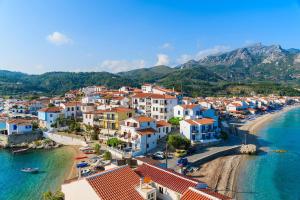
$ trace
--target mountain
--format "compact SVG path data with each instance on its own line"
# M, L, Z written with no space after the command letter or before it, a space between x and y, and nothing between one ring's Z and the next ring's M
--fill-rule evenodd
M300 70L300 50L296 49L291 49L285 50L279 45L273 45L267 46L260 44L256 44L251 46L237 49L232 51L223 53L218 55L214 55L208 56L197 61L192 60L178 67L181 68L190 68L194 66L204 66L211 71L222 77L224 80L232 82L233 81L243 82L250 81L267 81L290 82L295 82L299 84Z
M152 83L167 76L168 75L173 72L177 70L175 69L167 66L161 65L160 66L156 66L148 68L137 69L125 72L121 72L117 74L120 75L120 76L135 80L139 82L143 82Z
M25 95L39 93L49 95L62 94L69 90L84 87L90 85L104 85L111 88L117 88L124 85L137 87L144 83L154 83L181 91L190 96L214 96L264 94L295 95L300 95L300 50L296 49L284 49L279 45L273 45L267 46L260 44L256 44L251 46L240 48L227 52L214 55L208 56L199 60L191 60L181 65L174 68L166 66L158 66L133 70L114 74L106 72L83 72L79 73L71 72L51 72L38 75L31 75L23 73L0 70L0 95L25 94Z

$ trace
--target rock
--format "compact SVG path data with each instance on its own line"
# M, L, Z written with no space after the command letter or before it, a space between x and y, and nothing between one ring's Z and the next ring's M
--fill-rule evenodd
M244 154L248 154L251 155L256 154L257 149L256 145L252 144L247 144L249 145L242 145L240 149L240 153Z

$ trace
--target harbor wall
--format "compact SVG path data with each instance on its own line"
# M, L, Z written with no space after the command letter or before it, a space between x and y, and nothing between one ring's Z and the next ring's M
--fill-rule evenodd
M7 136L7 139L8 145L14 145L24 143L28 143L33 142L33 141L42 139L43 135L42 136L42 132L31 132L33 133L17 134Z
M72 137L61 135L55 133L49 132L44 132L43 135L46 138L48 138L56 142L57 143L65 145L84 146L87 146L87 143L85 141Z

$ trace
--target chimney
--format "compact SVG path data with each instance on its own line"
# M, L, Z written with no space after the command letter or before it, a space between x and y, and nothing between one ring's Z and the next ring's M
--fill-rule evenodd
M144 182L143 178L141 176L140 181L140 189L142 189L142 186Z

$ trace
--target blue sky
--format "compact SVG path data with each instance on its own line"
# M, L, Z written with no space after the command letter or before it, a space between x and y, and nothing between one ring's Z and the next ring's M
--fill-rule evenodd
M259 42L266 44L279 44L286 48L300 48L300 0L197 0L59 0L0 0L0 69L19 71L35 74L51 71L102 71L115 72L163 64L175 66L190 59L198 59L209 54L225 51Z

